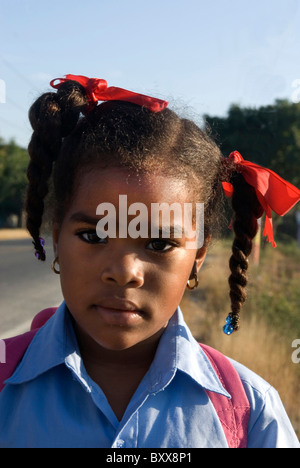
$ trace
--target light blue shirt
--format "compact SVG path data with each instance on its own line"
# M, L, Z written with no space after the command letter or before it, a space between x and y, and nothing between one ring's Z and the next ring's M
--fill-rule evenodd
M160 341L153 363L132 398L121 421L117 419L101 389L87 374L81 357L69 313L64 302L52 318L36 334L20 364L0 394L0 448L38 448L51 447L116 448L120 447L131 448L227 448L227 442L217 415L204 389L227 395L208 359L192 335L183 318L179 307L173 315ZM251 412L248 430L248 448L299 447L299 443L277 393L269 384L243 366L232 361L241 378L251 405Z

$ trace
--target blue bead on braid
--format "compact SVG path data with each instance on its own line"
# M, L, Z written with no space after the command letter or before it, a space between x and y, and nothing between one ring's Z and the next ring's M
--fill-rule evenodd
M223 328L223 332L228 336L232 334L234 330L234 327L232 325L232 318L229 314L228 317L226 319L226 323Z

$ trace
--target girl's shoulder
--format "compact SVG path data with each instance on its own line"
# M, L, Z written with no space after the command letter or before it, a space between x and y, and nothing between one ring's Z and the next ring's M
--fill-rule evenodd
M264 411L268 411L268 407L272 401L276 406L283 406L279 395L276 389L268 382L263 378L250 369L244 365L230 358L228 358L231 363L237 372L245 390L248 399L253 412L254 410L257 415Z
M31 330L23 334L3 340L3 342L5 345L5 362L1 364L0 369L0 392L4 388L4 384L5 380L9 378L13 373L26 351L30 343L38 330Z
M245 388L250 389L255 393L256 393L258 397L264 398L266 394L270 391L275 390L270 383L269 383L260 376L244 365L236 361L231 358L228 358L238 373L241 380Z
M34 318L32 322L30 331L20 335L2 340L4 344L5 348L5 362L1 363L0 368L0 392L4 388L4 384L5 380L11 376L22 359L27 349L35 335L42 326L53 316L57 309L56 307L54 308L48 308L43 310L37 314Z
M299 442L294 429L278 392L271 384L245 366L231 359L230 361L238 373L245 390L251 409L248 426L248 447L256 447L299 448Z

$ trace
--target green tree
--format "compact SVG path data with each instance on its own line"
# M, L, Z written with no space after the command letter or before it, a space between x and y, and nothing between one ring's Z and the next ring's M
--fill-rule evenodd
M27 183L26 170L28 162L28 155L26 150L20 147L12 140L6 144L1 138L0 140L0 217L4 222L9 215L14 214L18 216L20 221L23 207L26 187Z
M239 151L245 159L267 167L275 171L282 177L289 181L299 188L300 184L300 104L293 104L285 100L276 100L274 105L257 108L242 108L237 105L232 105L229 110L228 116L224 118L205 116L206 121L212 130L214 136L221 147L222 151L225 157L235 150Z
M300 104L293 104L286 100L276 100L274 104L258 108L242 108L237 105L232 105L225 118L205 116L206 121L212 132L213 136L221 148L223 155L228 156L232 151L236 150L240 152L243 158L271 169L297 187L300 187ZM296 237L295 208L284 218L274 215L273 219L275 232L277 229L282 241L289 238L285 236Z

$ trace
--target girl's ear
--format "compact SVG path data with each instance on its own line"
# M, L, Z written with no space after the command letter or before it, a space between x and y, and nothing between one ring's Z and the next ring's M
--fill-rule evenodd
M59 224L57 223L53 223L52 230L52 238L53 244L54 256L55 258L58 257L58 243L60 230L59 228Z
M211 236L209 236L205 241L204 246L197 250L195 261L197 270L198 273L201 268L203 264L206 257L207 252L209 244L211 240Z
M195 260L197 272L200 270L203 264L206 257L207 251L207 247L203 247L200 249L198 249Z

